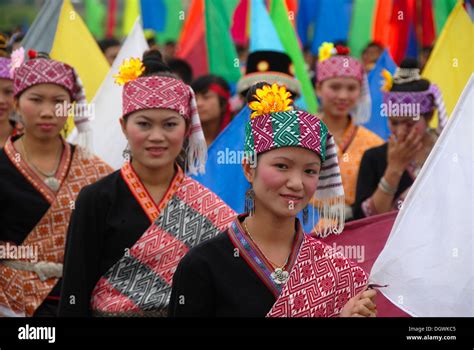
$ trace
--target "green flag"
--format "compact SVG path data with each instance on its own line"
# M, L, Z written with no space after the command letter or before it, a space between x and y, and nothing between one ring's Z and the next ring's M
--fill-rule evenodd
M292 60L295 70L295 74L300 83L302 88L302 93L309 113L317 113L317 102L313 86L309 77L301 49L294 29L288 16L288 12L284 1L272 1L271 4L270 16L273 22L281 42L285 50Z
M434 16L436 28L436 35L438 36L441 32L448 17L451 12L456 4L458 0L432 0L433 2Z
M181 1L173 0L163 0L166 8L166 16L165 27L163 31L157 33L157 42L161 45L165 44L168 41L173 41L177 42L179 38L181 31L185 18L185 12Z
M359 58L363 50L368 43L372 41L372 28L374 17L374 11L376 3L376 0L354 0L353 5L351 26L349 36L348 45L351 51L351 56Z
M89 30L93 35L97 39L102 39L104 36L105 23L104 23L106 11L105 6L102 1L98 0L85 0L85 21L87 26Z
M207 51L208 55L209 72L220 76L229 82L237 82L241 76L237 53L230 32L232 15L239 0L205 0L205 18Z

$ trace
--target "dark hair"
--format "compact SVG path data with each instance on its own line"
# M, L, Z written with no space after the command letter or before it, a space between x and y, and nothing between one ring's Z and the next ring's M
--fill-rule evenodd
M176 45L176 41L172 40L169 40L165 42L165 46L172 46Z
M25 34L21 32L17 32L13 34L12 34L10 38L9 42L7 46L6 51L11 54L13 50L13 45L17 43L21 43L23 40L25 36Z
M263 88L263 86L271 86L272 84L265 82L258 82L250 87L247 92L246 97L246 103L249 104L250 102L257 101L257 100L254 95L256 95L256 90L259 89ZM292 95L293 96L289 97L293 99L293 103L289 104L294 107L294 96L292 92L290 91L289 91Z
M193 71L191 66L184 60L178 58L174 58L172 59L171 59L167 62L169 67L171 71L172 72L179 76L185 83L189 85L192 81L193 79Z
M13 35L12 34L13 42L13 43L17 43L22 42L25 36L25 33L21 32L20 32L18 33L17 33Z
M236 44L236 50L238 55L239 53L239 55L248 51L248 46L239 44Z
M142 60L144 67L145 65L145 70L143 74L144 77L148 76L161 75L165 76L172 73L169 66L165 63L161 54L159 50L151 49L145 52L144 52Z
M99 41L98 40L98 44L102 52L105 53L108 48L121 45L119 41L115 38L107 38Z
M433 48L433 46L424 46L423 48L422 46L421 53L427 54L430 54L432 52Z
M222 77L214 75L207 75L197 78L191 85L191 86L196 94L200 93L204 94L208 92L211 85L214 84L218 85L224 89L230 96L230 88L228 84ZM228 99L224 98L224 97L219 95L219 103L222 111L228 102Z
M271 84L266 82L258 82L250 87L247 92L246 95L246 103L249 104L250 102L257 101L257 99L253 96L256 94L256 90L259 89L263 88L263 86L267 85L271 86Z
M373 42L368 43L366 47L363 49L362 54L366 52L370 48L376 48L382 51L384 50L384 46L381 44L375 41L371 41Z
M341 46L347 47L347 41L343 40L335 40L333 44L334 44L334 46L340 45Z
M146 29L144 34L145 36L145 38L150 48L151 48L156 45L156 32L152 29Z

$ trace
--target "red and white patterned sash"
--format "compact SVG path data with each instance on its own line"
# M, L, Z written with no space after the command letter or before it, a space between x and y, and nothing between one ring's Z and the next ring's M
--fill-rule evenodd
M125 164L122 170L122 175L133 194L153 223L130 249L100 279L92 292L91 307L95 316L165 316L168 306L173 275L179 262L189 249L227 229L237 214L216 195L198 182L184 175L180 168L165 195L158 205L154 204L152 199L130 164Z
M289 279L272 308L266 317L329 317L338 315L348 300L356 295L367 284L367 276L361 268L331 247L312 237L305 235L295 264L291 271Z
M36 247L38 254L34 260L48 262L63 263L67 230L74 203L81 188L96 181L112 172L113 169L97 157L86 159L81 148L77 147L71 160L71 150L69 145L65 143L65 147L57 175L61 182L57 194L50 190L25 162L21 160L20 155L15 149L10 138L5 147L5 154L24 177L42 194L51 205L48 210L22 244L23 247ZM0 263L0 314L10 315L31 316L49 294L58 281L58 278L51 278L41 281L35 272L13 269Z

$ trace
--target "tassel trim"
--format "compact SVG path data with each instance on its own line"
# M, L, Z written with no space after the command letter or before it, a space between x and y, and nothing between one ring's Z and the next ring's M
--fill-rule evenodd
M318 211L319 216L319 220L313 230L312 234L320 238L324 238L332 234L339 234L344 230L345 216L345 196L339 196L323 200L314 199L312 203Z

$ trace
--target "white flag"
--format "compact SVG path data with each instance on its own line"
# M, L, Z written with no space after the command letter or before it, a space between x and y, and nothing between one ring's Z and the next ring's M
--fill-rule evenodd
M115 169L119 169L124 162L123 151L126 148L127 142L122 132L119 121L122 114L122 91L123 87L115 84L113 76L119 72L119 68L124 59L128 59L132 57L141 59L143 54L149 47L145 38L141 24L140 18L137 18L133 28L123 44L109 72L91 103L94 109L94 117L91 121L91 127L93 131L93 146L94 154L101 158ZM69 137L67 141L74 142L77 137L77 133L75 129Z
M412 316L427 317L437 317L474 316L474 231L473 227L474 207L473 176L474 132L473 128L474 106L474 75L471 75L446 127L440 136L412 187L398 215L386 245L372 267L370 281L379 284L389 284L387 288L380 289L385 296L401 309Z

